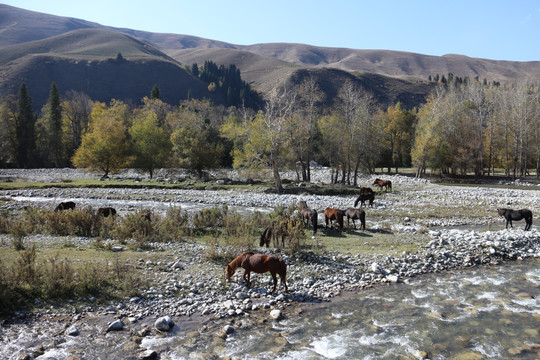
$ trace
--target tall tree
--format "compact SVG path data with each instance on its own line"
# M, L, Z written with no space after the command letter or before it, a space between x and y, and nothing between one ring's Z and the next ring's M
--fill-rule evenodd
M17 141L15 125L17 113L17 106L15 97L11 95L3 99L3 100L0 104L0 129L3 129L0 132L0 167L10 166L12 167L17 165Z
M18 96L18 101L17 105L18 109L18 113L16 117L16 123L17 155L17 165L24 168L32 166L34 164L33 160L33 156L35 148L35 120L32 107L32 100L28 93L25 83L22 83L19 89Z
M134 160L133 163L134 167L148 171L151 179L156 168L164 167L171 154L171 149L172 145L169 139L169 134L162 128L158 127L158 119L156 113L143 113L142 116L136 118L129 130L133 145Z
M62 139L63 141L62 130L62 113L60 97L57 85L53 82L50 89L49 98L42 110L42 115L38 120L36 125L37 141L37 147L39 151L40 158L44 165L48 167L57 167L64 166Z
M128 166L131 161L129 154L129 147L127 135L127 121L129 117L128 107L123 103L114 99L109 107L102 103L96 103L93 108L89 130L82 138L81 146L77 150L72 160L74 165L78 168L85 168L90 171L101 171L106 176Z
M290 144L295 157L295 161L300 163L303 181L311 181L310 164L314 157L320 133L318 126L318 120L321 115L321 104L324 99L324 95L317 83L317 81L314 76L309 76L300 83L297 89L299 100L299 111L293 120L294 124L289 127Z
M225 148L223 139L219 136L219 131L222 121L222 112L206 100L191 100L183 102L176 112L167 117L167 122L173 131L171 135L174 157L179 166L187 168L197 173L198 177L203 177L204 170L214 168L220 165L225 155Z
M92 109L93 104L89 96L81 92L70 90L67 93L62 104L63 124L63 128L62 132L64 137L63 141L65 148L65 159L71 159L81 143L82 136L86 133Z
M285 155L288 151L288 127L292 125L291 118L295 115L297 100L297 94L293 89L279 88L267 100L264 112L259 111L256 115L245 108L242 119L231 119L222 128L222 135L235 142L234 161L235 167L245 166L255 168L268 165L271 169L275 187L278 193L283 193L283 188L279 169L282 169Z

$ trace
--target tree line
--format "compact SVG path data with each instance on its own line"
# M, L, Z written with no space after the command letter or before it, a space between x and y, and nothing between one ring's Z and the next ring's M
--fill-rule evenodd
M282 191L280 170L296 169L298 180L310 181L310 170L314 164L332 167L332 182L356 185L359 174L381 168L398 172L401 167L415 167L417 176L425 175L427 168L445 174L493 175L496 169L502 169L508 177L526 176L533 169L538 177L540 165L540 93L537 81L521 80L509 86L476 81L440 83L419 108L405 109L400 103L384 108L379 107L371 94L349 81L343 84L331 106L326 106L325 96L315 78L308 77L296 86L277 89L268 96L260 110L245 106L230 106L216 105L205 99L188 99L174 106L161 101L159 88L152 89L151 96L143 98L139 107L113 99L109 104L93 101L83 93L68 90L62 99L56 83L51 85L49 100L39 113L34 113L25 83L21 85L18 95L5 97L0 105L0 167L63 167L72 166L99 171L106 175L127 167L143 169L152 177L155 169L166 167L188 168L200 176L207 169L222 167L271 169L277 191Z

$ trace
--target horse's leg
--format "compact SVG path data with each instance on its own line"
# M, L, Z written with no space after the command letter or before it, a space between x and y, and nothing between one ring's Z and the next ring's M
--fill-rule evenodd
M277 285L277 277L275 272L271 271L271 275L273 279L274 285L272 291L271 289L272 294L276 289Z
M246 270L244 270L244 272L243 277L246 282L246 285L249 289L250 285L250 271Z

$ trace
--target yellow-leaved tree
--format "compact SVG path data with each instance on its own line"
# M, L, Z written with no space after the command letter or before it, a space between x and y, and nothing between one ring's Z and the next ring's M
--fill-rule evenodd
M128 166L131 161L129 154L129 146L127 136L127 124L129 117L129 110L127 105L122 102L113 99L108 107L103 103L95 103L90 118L89 130L82 138L81 144L72 159L74 166L78 168L85 168L89 171L99 171L104 173L104 176L117 172L121 169Z

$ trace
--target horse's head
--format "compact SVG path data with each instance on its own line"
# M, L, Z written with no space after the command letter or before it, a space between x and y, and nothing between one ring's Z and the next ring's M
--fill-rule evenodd
M507 209L501 208L497 209L497 211L499 216L504 216L504 214L506 210Z
M225 271L225 278L228 282L233 275L234 275L235 271L235 270L231 265L227 265Z

